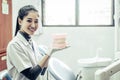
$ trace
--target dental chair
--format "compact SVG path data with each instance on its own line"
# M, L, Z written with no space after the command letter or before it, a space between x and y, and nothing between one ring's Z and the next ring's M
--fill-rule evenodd
M12 80L10 76L11 75L9 75L7 70L3 70L5 71L0 72L0 80Z
M78 80L79 79L79 75L78 74L76 78L74 74L72 71L68 66L58 59L57 58L51 57L48 64L48 71L46 72L50 73L51 76L56 80ZM42 55L46 55L48 48L44 45L39 45L39 47L38 47L40 52Z
M114 62L108 66L103 69L97 70L95 73L95 80L110 80L110 77L116 73L120 71L120 60L119 60L115 62Z
M48 70L51 75L52 75L55 80L76 80L76 78L74 74L70 68L68 66L58 59L54 58L50 58L48 65Z

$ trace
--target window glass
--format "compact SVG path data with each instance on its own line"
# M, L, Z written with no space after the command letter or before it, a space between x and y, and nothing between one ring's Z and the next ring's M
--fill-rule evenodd
M112 25L112 20L113 22L112 17L112 0L79 0L79 25Z
M44 22L44 25L75 25L75 0L45 0L44 5L44 11L43 16L44 14L44 20L43 18Z

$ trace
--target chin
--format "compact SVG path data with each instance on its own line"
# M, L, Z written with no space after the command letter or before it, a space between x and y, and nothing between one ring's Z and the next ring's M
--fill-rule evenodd
M35 34L33 33L29 34L31 35Z
M35 32L30 32L29 35L33 35L34 33Z
M31 35L32 35L36 32L34 31L30 31L28 32L30 36Z

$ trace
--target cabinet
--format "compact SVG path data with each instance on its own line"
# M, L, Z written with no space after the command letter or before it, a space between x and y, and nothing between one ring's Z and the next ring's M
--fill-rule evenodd
M12 0L6 0L4 1L7 1L8 7L8 14L3 14L2 12L2 8L3 8L2 4L4 0L2 0L0 0L0 71L7 68L6 65L6 48L8 43L12 38Z

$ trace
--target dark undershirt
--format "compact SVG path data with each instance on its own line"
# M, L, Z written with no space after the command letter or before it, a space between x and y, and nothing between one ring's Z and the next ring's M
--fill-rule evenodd
M36 67L31 67L26 69L20 72L29 79L32 80L36 80L36 78L37 78L39 74L44 75L47 68L46 67L42 69L39 65L34 66ZM32 38L27 34L27 33L19 31L22 36L28 41L30 41L28 40Z

